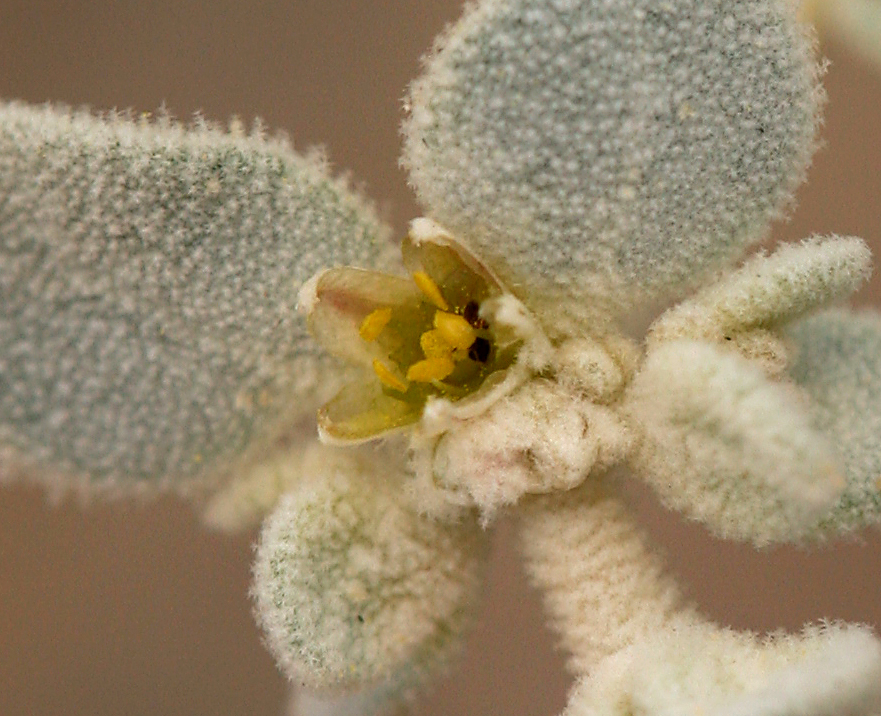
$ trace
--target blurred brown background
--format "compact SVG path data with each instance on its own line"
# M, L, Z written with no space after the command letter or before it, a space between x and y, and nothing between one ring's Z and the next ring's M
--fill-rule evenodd
M299 147L324 143L336 168L351 170L399 230L418 212L397 162L401 98L433 36L460 12L461 0L274 0L201 2L30 0L3 0L0 4L0 97L150 111L164 104L181 118L199 110L212 119L261 116L269 127L287 130ZM253 533L233 538L207 533L187 506L169 499L148 505L50 506L38 490L23 486L0 490L0 715L67 716L279 715L287 687L260 643L247 595ZM759 629L794 628L823 616L881 624L881 537L873 533L864 540L810 554L786 548L756 554L747 547L718 542L644 501L647 524L667 549L673 566L690 584L694 595L712 616L733 626ZM506 526L499 533L488 598L462 667L424 702L423 714L553 715L562 710L568 681L511 549L512 531ZM774 233L784 239L825 232L862 235L881 253L881 78L850 58L842 46L823 46L833 62L827 80L830 103L825 130L826 148L819 154L793 220ZM857 300L881 304L881 277Z

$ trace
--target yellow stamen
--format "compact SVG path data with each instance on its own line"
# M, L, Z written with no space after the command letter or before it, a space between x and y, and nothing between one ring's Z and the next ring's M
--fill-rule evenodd
M392 308L377 308L365 317L360 326L359 330L359 334L362 339L368 342L376 340L391 318L392 312Z
M454 348L462 350L466 350L473 344L477 334L473 327L461 316L455 314L438 311L434 317L434 326L439 332L442 338Z
M379 360L375 359L372 364L375 373L383 384L392 389L403 393L407 391L408 385L402 380L390 369L383 363Z
M413 364L409 368L407 372L407 379L416 382L430 382L442 380L451 374L456 366L450 357L436 357L426 359Z
M412 274L413 279L417 286L429 300L432 303L438 308L444 311L449 311L449 306L442 295L439 288L429 275L423 271L419 271Z
M446 342L438 329L434 329L424 332L420 337L420 345L426 358L434 358L449 357L453 351L453 346Z

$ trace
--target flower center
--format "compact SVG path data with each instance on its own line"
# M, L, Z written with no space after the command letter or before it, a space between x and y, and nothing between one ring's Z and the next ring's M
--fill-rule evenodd
M480 380L493 352L493 337L487 321L480 316L480 304L472 299L463 306L451 306L434 280L424 271L416 271L411 276L426 301L435 307L429 325L422 323L405 328L402 342L407 343L417 334L421 356L406 367L395 363L390 365L377 357L372 362L373 370L384 386L398 393L406 394L412 383L430 384L441 394L452 395L466 389L476 379ZM391 324L394 312L392 306L373 309L361 322L358 333L364 341L370 343L378 340Z
M301 298L313 335L332 353L368 368L375 380L348 385L319 412L319 426L325 437L337 440L362 440L417 421L430 397L457 401L476 393L495 372L500 375L513 364L521 341L505 324L493 321L492 302L504 293L486 269L446 235L414 238L411 233L402 244L403 257L410 279L352 268L339 268L326 271L307 285Z

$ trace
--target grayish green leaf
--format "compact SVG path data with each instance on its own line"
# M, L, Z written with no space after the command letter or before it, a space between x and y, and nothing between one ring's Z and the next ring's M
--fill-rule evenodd
M330 179L318 160L296 156L286 141L246 133L234 125L228 133L198 121L189 129L162 118L152 121L9 103L0 110L0 479L20 474L75 477L87 485L177 484L229 470L283 435L314 402L322 384L320 358L295 310L298 289L316 270L339 262L372 267L381 253L385 232L367 206L339 182Z
M811 416L819 429L831 438L845 470L847 488L832 512L822 523L822 530L829 533L854 530L867 525L881 523L881 315L870 311L856 313L840 310L823 312L791 326L789 336L798 346L790 374L812 400Z
M403 161L427 213L488 262L505 282L551 323L561 324L567 312L582 317L620 309L666 294L679 295L737 257L765 233L769 222L789 203L810 161L821 99L811 40L795 19L795 4L787 0L585 0L486 0L474 6L440 41L412 92Z

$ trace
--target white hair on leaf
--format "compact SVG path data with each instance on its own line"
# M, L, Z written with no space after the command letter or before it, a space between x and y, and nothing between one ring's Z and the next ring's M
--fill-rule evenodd
M799 244L783 244L769 256L761 254L752 258L736 271L730 273L669 310L652 324L648 338L649 345L680 338L706 340L719 342L763 329L773 329L813 311L849 297L867 280L871 271L871 253L863 240L853 237L834 237L809 239Z

